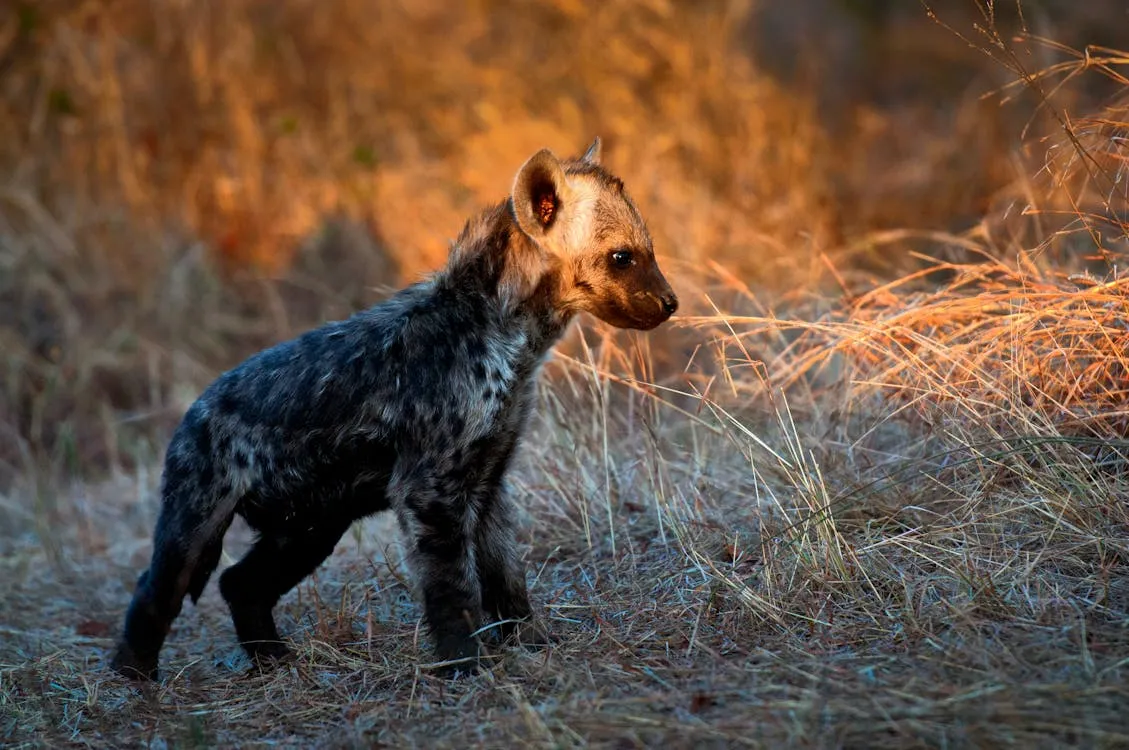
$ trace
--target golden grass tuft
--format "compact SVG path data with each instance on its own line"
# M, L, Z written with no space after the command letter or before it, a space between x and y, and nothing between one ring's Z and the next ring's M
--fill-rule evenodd
M810 322L728 316L725 324L742 327L743 335L790 330L796 334L786 354L767 366L775 385L789 389L800 380L832 367L833 378L847 378L883 392L892 405L907 404L923 418L1017 432L1052 431L1109 440L1125 434L1127 413L1126 357L1129 335L1125 317L1129 304L1129 281L1121 276L1104 282L1085 275L1043 272L1022 258L1018 268L999 261L960 265L941 263L871 290L824 319ZM920 291L922 278L949 275L951 280L932 291ZM716 323L709 316L686 323Z

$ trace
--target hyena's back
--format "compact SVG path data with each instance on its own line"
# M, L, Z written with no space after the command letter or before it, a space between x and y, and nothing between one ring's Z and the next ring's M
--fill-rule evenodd
M401 421L380 405L390 399L379 384L396 373L389 365L387 327L369 315L332 323L257 354L210 385L187 412L170 443L165 461L164 494L184 486L186 494L171 504L190 506L202 515L239 513L258 531L297 531L329 512L353 514L358 510L349 506L355 501L382 506L383 488L395 459L393 434Z
M464 388L468 372L485 373L485 363L500 359L492 349L505 346L510 337L490 329L482 315L458 305L434 305L417 284L378 306L345 320L328 324L256 354L212 383L189 409L171 440L166 456L163 492L170 506L181 510L186 519L173 527L192 535L205 518L242 515L256 531L298 534L331 516L354 519L389 508L385 491L397 459L397 447L420 434L442 440L445 432L468 430L468 420L455 395ZM476 326L480 332L460 338L450 332ZM502 377L496 366L486 377Z

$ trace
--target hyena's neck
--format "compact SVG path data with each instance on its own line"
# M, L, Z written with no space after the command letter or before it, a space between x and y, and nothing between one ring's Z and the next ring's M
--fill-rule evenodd
M455 293L480 295L493 304L507 324L525 328L531 348L546 351L562 336L575 313L564 305L559 273L545 252L535 245L519 228L508 199L485 211L469 221L452 248L448 264L436 277L436 284Z

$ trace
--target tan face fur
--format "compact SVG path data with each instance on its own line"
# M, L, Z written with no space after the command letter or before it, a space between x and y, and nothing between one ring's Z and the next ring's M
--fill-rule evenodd
M676 296L657 265L649 232L620 180L599 165L600 142L598 138L581 158L562 162L546 149L532 156L517 173L511 197L520 229L542 252L555 281L555 302L560 309L570 312L585 311L616 327L649 330L666 321L677 308Z

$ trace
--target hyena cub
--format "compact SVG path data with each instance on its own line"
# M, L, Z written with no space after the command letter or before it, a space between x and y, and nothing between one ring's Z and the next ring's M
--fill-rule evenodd
M561 162L547 149L532 156L517 173L510 197L467 222L444 269L373 307L261 352L217 378L188 410L168 447L161 488L162 500L149 569L140 576L112 664L122 675L156 679L159 651L187 593L195 603L219 562L224 534L237 513L258 533L252 549L219 577L239 641L253 660L287 655L271 613L279 598L324 562L353 521L380 511L393 509L406 536L426 620L440 660L475 665L480 654L475 634L485 616L498 619L500 633L527 643L544 643L545 634L533 619L504 478L530 413L538 371L576 313L584 310L617 327L650 330L670 318L678 300L656 264L651 237L621 181L600 166L598 138L582 157Z

